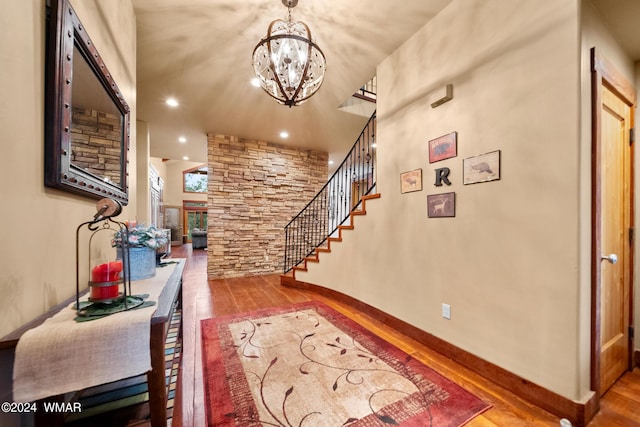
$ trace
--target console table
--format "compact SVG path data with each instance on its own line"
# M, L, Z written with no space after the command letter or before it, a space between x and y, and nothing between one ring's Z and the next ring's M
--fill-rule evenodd
M157 308L151 319L151 331L150 342L151 362L152 370L147 374L148 380L150 414L152 427L167 427L167 407L168 385L165 381L165 344L169 323L176 308L181 307L182 299L182 274L186 260L180 259L169 281L165 286L157 302ZM179 339L182 339L182 322L179 331Z
M165 342L173 312L181 306L182 276L185 263L185 259L169 259L165 261L175 262L159 269L156 278L132 282L133 294L143 293L136 288L156 287L156 298L149 298L156 302L155 310L150 317L148 355L140 355L145 357L150 356L151 369L147 373L147 378L151 423L152 427L165 427L167 423L167 406L168 386L165 382ZM54 322L62 317L62 324L55 323L55 328L68 328L72 330L78 325L83 325L68 320L69 310L75 312L67 301L39 318L8 335L0 340L0 349L16 347L19 340L26 332L37 327L52 327L47 321ZM47 413L39 409L35 415L35 426L61 426L64 422L64 413ZM38 408L42 408L44 401L62 402L63 394L78 391L77 389L66 389L67 385L63 382L57 385L57 393L37 401ZM125 316L137 310L114 314L107 318L114 318L121 315ZM182 339L182 325L180 325L178 339ZM91 368L99 370L101 366L97 365ZM106 318L88 322L100 322ZM102 384L99 382L86 387ZM125 379L124 376L113 380ZM127 364L126 360L121 362Z

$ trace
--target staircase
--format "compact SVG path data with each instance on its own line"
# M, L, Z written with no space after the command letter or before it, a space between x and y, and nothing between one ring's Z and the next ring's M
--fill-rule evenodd
M329 180L317 194L285 227L285 244L284 273L295 275L296 270L306 269L307 262L317 262L319 252L329 252L331 243L341 241L343 229L353 229L353 216L365 214L366 200L379 197L379 194L371 194L375 191L376 175L376 116L374 112L348 154Z
M366 83L343 103L337 108L340 110L349 113L368 118L375 112L377 99L377 78L374 76L371 80Z
M339 225L335 234L335 236L328 237L322 245L316 248L297 265L292 268L289 276L295 280L295 275L297 271L307 271L307 263L312 262L319 263L319 253L330 253L332 243L342 242L343 236L342 237L343 230L354 230L354 222L353 220L355 216L366 215L366 201L368 200L380 198L380 194L376 193L362 196L360 201L359 208L350 212L348 224Z

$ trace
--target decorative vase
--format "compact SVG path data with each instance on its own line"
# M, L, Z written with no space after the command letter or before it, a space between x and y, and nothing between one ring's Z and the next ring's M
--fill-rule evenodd
M146 279L156 276L156 250L148 247L129 247L129 256L131 264L130 273L130 277L131 281ZM117 247L117 259L122 259L122 249ZM127 260L124 260L125 272L127 268Z

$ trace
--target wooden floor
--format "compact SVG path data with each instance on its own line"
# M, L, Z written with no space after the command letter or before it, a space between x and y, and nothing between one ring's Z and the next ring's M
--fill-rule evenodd
M172 248L172 256L188 258L183 278L183 349L182 370L173 422L173 427L206 427L205 416L199 320L221 315L236 313L299 302L317 300L324 302L424 363L487 402L494 406L470 422L467 426L559 426L559 418L527 402L436 352L408 338L377 321L350 307L313 293L282 287L278 274L233 279L207 280L206 273L207 251L199 249L192 250L190 244ZM640 369L636 369L621 378L601 401L601 409L588 427L627 427L640 426Z

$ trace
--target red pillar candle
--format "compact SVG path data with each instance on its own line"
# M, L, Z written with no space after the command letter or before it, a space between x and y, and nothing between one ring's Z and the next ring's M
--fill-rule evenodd
M114 261L95 266L92 270L91 281L97 283L107 283L112 282L115 284L108 286L91 286L90 293L90 299L96 301L118 297L118 282L120 274L122 270L122 261Z

